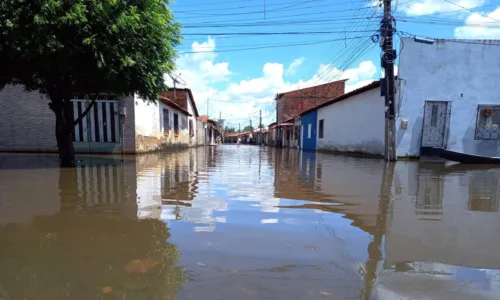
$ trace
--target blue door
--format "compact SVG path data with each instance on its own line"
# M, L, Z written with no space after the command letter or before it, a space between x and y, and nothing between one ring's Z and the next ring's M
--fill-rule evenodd
M301 135L303 143L302 150L309 150L316 151L317 127L317 111L311 111L301 116Z

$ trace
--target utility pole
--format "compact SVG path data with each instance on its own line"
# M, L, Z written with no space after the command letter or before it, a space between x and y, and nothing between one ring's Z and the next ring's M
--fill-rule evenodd
M261 133L262 129L262 110L259 110L259 130Z
M263 139L262 134L262 110L259 110L259 139L258 143L261 144L262 144ZM259 169L260 167L260 166L259 164ZM258 162L260 163L260 161Z
M393 33L394 33L392 12L391 11L391 0L380 0L383 1L384 11L384 16L381 22L382 50L382 58L381 63L384 70L385 76L384 82L386 87L380 87L385 89L385 140L385 161L396 161L396 141L395 137L396 133L395 98L395 87L394 64L396 57L396 53L393 47Z
M211 141L207 140L207 135L209 140L210 139L209 130L209 121L208 123L209 115L209 98L207 98L207 121L205 127L205 141L206 145L209 145Z

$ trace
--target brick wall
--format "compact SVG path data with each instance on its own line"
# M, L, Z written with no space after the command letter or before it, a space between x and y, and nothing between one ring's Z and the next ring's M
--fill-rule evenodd
M49 108L49 99L36 92L25 92L23 86L6 86L0 93L0 151L26 151L49 152L58 152L55 135L55 117L53 112ZM135 152L134 97L128 97L123 100L122 105L126 105L127 115L122 121L123 134L121 138L124 152L132 153ZM112 151L121 152L121 147L117 147Z
M16 86L6 86L0 93L0 151L38 151L57 152L57 145L55 137L55 116L48 106L49 100L37 92L25 92L23 86L18 85Z
M283 94L277 98L277 117L278 125L292 118L294 118L301 112L344 94L345 90L345 80L342 80L325 84L288 92Z
M176 90L175 95L173 90L169 90L162 93L162 97L163 96L168 98L177 104L182 108L186 110L188 110L188 104L187 106L188 97L187 92L182 90Z
M126 119L122 119L122 126L123 130L122 137L123 153L136 153L135 123L135 101L137 101L136 96L129 96L123 100L122 105L125 105L126 110L127 114L125 118Z

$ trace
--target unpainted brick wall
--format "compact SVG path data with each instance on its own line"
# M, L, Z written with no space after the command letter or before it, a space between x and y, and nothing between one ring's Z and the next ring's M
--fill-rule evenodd
M25 92L23 86L6 86L0 93L0 151L26 151L49 152L58 152L55 135L55 117L53 112L48 108L49 100L37 92ZM127 115L123 122L123 138L122 140L124 152L132 153L135 152L135 137L134 104L133 97L127 97L122 102L125 106L127 111Z
M294 118L301 112L344 94L345 90L345 80L343 80L334 82L303 89L287 92L277 99L277 122L280 124L292 118ZM299 103L302 103L302 108L299 108Z

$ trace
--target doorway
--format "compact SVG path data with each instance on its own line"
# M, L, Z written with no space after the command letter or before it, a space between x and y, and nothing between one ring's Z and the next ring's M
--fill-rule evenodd
M451 106L451 102L445 101L426 101L424 108L424 115L421 146L423 148L446 148L447 144L450 118Z

